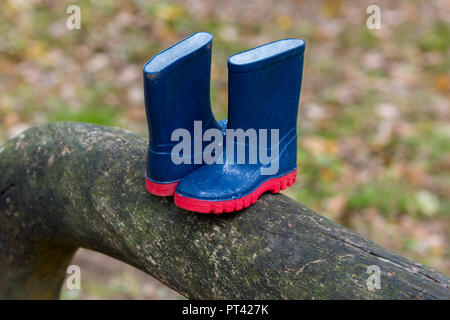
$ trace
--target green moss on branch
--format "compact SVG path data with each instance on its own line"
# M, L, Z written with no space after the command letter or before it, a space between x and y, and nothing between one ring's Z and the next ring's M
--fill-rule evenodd
M283 195L263 195L256 205L239 213L219 217L188 213L175 207L171 198L154 197L146 192L144 184L147 139L122 130L83 123L57 123L31 129L0 147L0 298L56 298L70 260L77 248L83 247L101 252L138 267L189 298L286 299L450 299L449 278L420 264L395 254L353 232L330 221ZM381 289L373 291L367 289L367 268L371 265L378 265L381 270Z

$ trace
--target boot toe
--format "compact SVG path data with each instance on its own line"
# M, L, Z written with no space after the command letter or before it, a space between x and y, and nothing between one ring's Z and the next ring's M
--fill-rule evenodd
M235 165L207 165L200 168L183 178L177 186L176 193L182 196L200 200L213 201L219 201L236 199L242 197L252 189L253 185L257 183L256 179L258 175L252 170L244 170Z

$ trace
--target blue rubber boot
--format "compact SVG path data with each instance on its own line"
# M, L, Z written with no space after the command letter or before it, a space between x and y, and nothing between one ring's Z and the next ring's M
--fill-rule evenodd
M200 32L194 34L155 56L145 64L143 70L145 103L149 134L149 142L146 178L146 188L150 193L161 196L172 196L179 180L203 164L194 162L194 152L187 156L191 161L186 161L180 164L175 164L171 157L174 147L179 141L172 141L172 134L177 129L186 129L193 137L194 133L194 121L201 121L202 133L209 128L221 128L215 120L211 110L210 99L210 75L211 67L212 35L205 32Z
M225 150L219 160L212 164L203 166L182 179L176 189L174 199L177 206L187 210L203 213L220 213L240 210L254 204L262 193L269 191L276 193L294 183L296 179L297 134L296 130L299 99L301 86L305 45L304 41L297 39L284 39L231 56L228 61L229 77L229 99L228 122L226 134ZM239 140L234 138L230 129L234 129L234 135L241 129L246 133L247 137ZM245 151L239 162L239 149ZM259 156L255 162L255 153ZM256 133L257 139L253 139Z

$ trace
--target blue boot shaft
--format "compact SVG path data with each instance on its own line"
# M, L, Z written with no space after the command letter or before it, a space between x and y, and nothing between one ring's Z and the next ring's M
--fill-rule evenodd
M279 130L279 150L283 155L283 159L279 164L281 172L295 168L296 164L297 149L296 142L298 108L301 89L305 45L304 41L297 39L285 39L277 41L231 56L228 61L229 104L228 117L228 128L235 129L265 129L269 131L273 129Z
M171 140L172 133L177 129L187 129L193 138L194 134L194 121L201 121L203 130L204 131L210 128L220 128L213 116L210 103L210 78L211 66L212 34L201 32L192 35L182 41L153 57L143 68L145 104L149 135L149 145L147 167L147 179L149 183L163 184L174 183L201 165L197 164L183 164L175 165L170 158L173 147L179 142Z
M303 65L304 41L296 39L286 39L271 43L231 56L228 61L229 104L228 117L228 128L257 129L279 129L280 140L296 126L300 92L302 79Z
M193 133L194 121L202 121L203 127L208 127L211 122L214 128L214 118L211 110L210 99L210 84L212 37L209 33L201 32L191 36L153 57L144 67L144 93L151 151L157 152L170 152L172 145L177 144L171 141L171 134L175 129L184 128Z

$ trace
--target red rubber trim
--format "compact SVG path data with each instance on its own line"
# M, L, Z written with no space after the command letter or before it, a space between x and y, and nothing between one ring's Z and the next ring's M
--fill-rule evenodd
M202 200L186 197L183 196L175 192L174 197L174 201L177 206L183 209L200 213L211 213L220 214L224 212L229 212L238 211L248 207L251 205L256 203L261 194L270 191L273 193L277 193L292 185L296 181L297 173L297 169L294 171L281 177L271 179L264 182L259 187L249 194L238 199L219 201L212 201Z
M177 182L169 183L157 183L147 178L147 176L146 175L146 180L145 182L147 191L154 195L161 196L173 196L175 192L176 187L178 183L178 180Z

